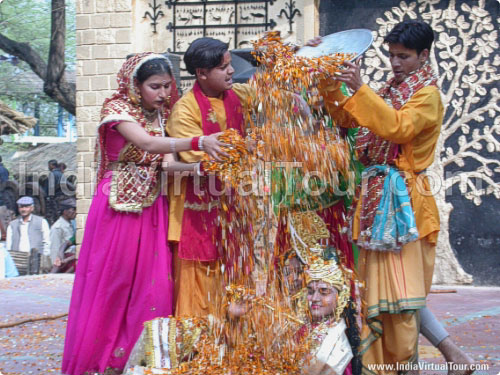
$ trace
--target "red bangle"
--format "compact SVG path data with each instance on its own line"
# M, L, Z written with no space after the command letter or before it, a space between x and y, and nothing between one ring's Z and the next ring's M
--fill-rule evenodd
M194 151L199 151L199 138L201 137L193 137L191 141L191 149Z

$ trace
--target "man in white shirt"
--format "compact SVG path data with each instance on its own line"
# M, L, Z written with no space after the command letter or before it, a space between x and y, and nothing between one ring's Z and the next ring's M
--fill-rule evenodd
M39 254L46 256L50 256L50 232L48 222L42 217L32 214L34 207L33 197L25 196L17 200L18 209L20 216L11 222L7 229L6 247L8 251L18 251L30 254L32 249L37 249Z
M71 267L70 265L62 266L69 262L73 261L75 258L73 255L75 246L74 245L75 228L73 227L72 222L76 215L76 201L72 198L68 198L59 202L59 207L61 211L61 215L57 221L52 226L50 230L51 252L51 261L54 267L51 272L68 272ZM71 260L68 259L72 256Z

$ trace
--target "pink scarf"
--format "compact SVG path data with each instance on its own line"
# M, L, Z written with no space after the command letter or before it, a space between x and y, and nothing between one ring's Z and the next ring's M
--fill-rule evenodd
M204 135L209 135L221 131L221 128L215 117L215 113L212 108L209 99L202 91L198 82L196 82L193 88L193 92L200 109L202 120L202 129ZM222 94L226 116L226 129L236 129L243 137L243 115L240 100L233 90L227 90Z

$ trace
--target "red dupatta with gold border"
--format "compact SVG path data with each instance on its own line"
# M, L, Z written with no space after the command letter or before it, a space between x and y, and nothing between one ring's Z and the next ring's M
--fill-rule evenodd
M189 177L186 186L186 193L182 228L178 251L178 257L185 260L214 261L221 257L221 250L224 241L218 221L219 214L218 210L220 203L214 191L221 192L222 185L216 175L199 177ZM209 99L202 91L197 81L192 89L201 113L203 134L208 135L222 131ZM222 95L226 117L226 128L236 129L243 137L243 114L240 100L233 90L227 90Z

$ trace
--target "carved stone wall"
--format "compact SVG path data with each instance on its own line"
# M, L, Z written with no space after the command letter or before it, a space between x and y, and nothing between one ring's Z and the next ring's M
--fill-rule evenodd
M375 90L385 81L391 69L383 38L394 25L404 19L422 19L432 25L437 37L431 55L431 62L440 75L439 82L445 107L445 118L435 157L435 164L427 171L435 185L435 196L441 215L441 230L438 242L434 283L471 283L473 278L475 284L500 285L500 221L495 218L500 209L500 111L498 87L500 58L498 51L500 3L495 0L458 1L452 0L420 0L416 1L382 0L371 2L360 0L329 0L320 2L320 34L324 35L351 28L367 28L373 30L375 42L364 58L364 78Z
M134 18L134 44L138 50L165 51L181 54L186 50L192 41L200 37L207 36L216 38L228 43L231 49L246 48L251 47L251 40L255 39L267 30L279 30L286 40L292 42L301 42L310 38L318 32L317 12L314 0L210 0L206 1L192 0L175 0L160 1L137 1L133 10ZM184 78L181 87L184 92L191 87L193 82L188 75L181 60L181 74ZM311 20L306 26L305 19Z
M230 43L230 48L250 47L248 41L256 37L267 29L280 30L283 37L292 42L307 40L318 34L319 26L316 0L242 0L238 1L214 0L201 1L183 0L174 1L156 0L77 0L76 26L77 30L77 83L78 171L77 244L81 243L86 218L93 193L95 137L101 106L105 98L111 95L116 86L116 75L128 54L149 51L182 53L193 39L205 35L214 37ZM188 89L193 81L183 80L182 88ZM181 71L181 75L186 76L186 72Z
M94 157L96 128L102 103L113 91L116 87L116 74L123 62L126 55L133 51L133 20L131 16L133 8L130 0L80 0L76 2L77 83L77 108L76 112L78 136L77 146L78 183L77 188L77 244L81 243L86 216L91 203L94 172Z

